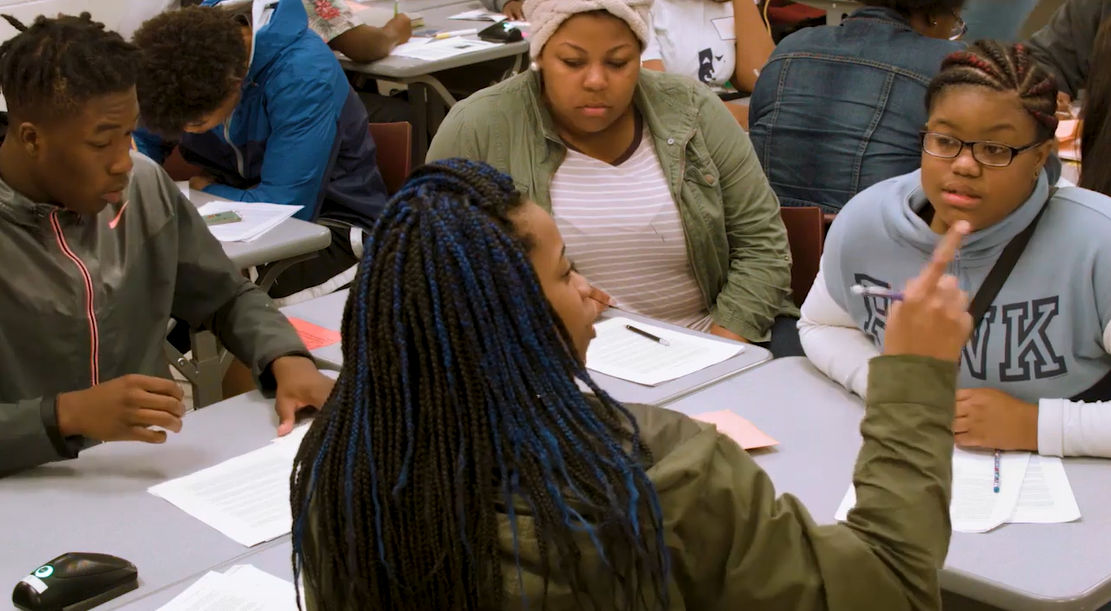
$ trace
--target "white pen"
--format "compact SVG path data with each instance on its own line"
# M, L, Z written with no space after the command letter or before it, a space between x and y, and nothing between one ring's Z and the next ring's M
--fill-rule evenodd
M435 35L435 39L444 39L463 36L474 35L478 33L478 29L464 29L466 30L461 30L442 32Z

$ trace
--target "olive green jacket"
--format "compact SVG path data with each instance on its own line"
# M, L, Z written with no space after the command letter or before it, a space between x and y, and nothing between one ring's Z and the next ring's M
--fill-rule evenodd
M665 176L678 206L696 281L715 323L753 342L768 341L770 325L778 314L798 315L790 297L791 257L777 198L768 183L746 133L712 91L700 83L680 76L642 69L634 100L651 134ZM428 161L456 157L484 161L513 178L521 192L550 212L550 184L567 151L542 100L539 77L530 71L477 93L455 105L431 143Z
M952 420L954 411L957 367L923 357L881 357L872 360L867 408L861 426L863 442L853 476L858 502L843 524L817 525L798 500L789 494L777 497L771 481L743 449L712 427L663 408L629 406L656 461L646 470L658 493L671 560L670 611L920 611L941 609L938 573L946 557L951 530L948 510L951 490ZM545 585L536 568L541 565L527 506L519 504L517 518L523 579L519 582L509 519L502 517L503 572L509 609L540 609ZM593 607L571 593L567 579L553 574L548 585L547 609L552 611L611 610L615 608L607 572L590 540L583 534L581 572L587 576ZM321 609L310 589L306 591L309 611ZM806 448L794 447L783 451L806 452Z

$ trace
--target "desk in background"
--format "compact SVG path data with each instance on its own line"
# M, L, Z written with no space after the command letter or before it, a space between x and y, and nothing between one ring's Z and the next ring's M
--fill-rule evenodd
M436 61L427 61L393 55L369 64L358 64L342 58L341 63L347 71L408 85L408 94L414 117L412 149L413 168L424 164L429 140L443 118L443 105L449 108L457 102L433 73L515 56L517 60L507 75L517 73L524 67L529 47L527 41L504 44L467 54ZM446 0L401 0L399 7L404 12L420 12L424 18L424 27L444 30L481 29L490 26L490 22L451 20L451 16L464 12L483 8L479 2L459 2L447 5ZM390 2L363 2L368 6L393 6ZM469 40L478 36L468 36Z
M311 258L330 245L331 233L325 226L292 218L284 221L275 228L252 241L222 243L223 250L240 270L276 262L256 284L264 291L268 291L279 275L291 266ZM189 381L193 388L193 403L195 407L204 407L222 400L222 380L231 362L231 355L223 348L219 346L213 333L207 330L191 330L192 359L187 358L167 341L164 345L164 353L171 364ZM190 201L198 207L221 198L199 191L190 191Z
M1106 552L1111 533L1111 461L1099 459L1067 459L1065 467L1083 518L1077 523L1040 525L1008 524L986 534L953 533L947 562L940 576L943 590L1011 611L1090 611L1111 600L1111 555ZM775 449L753 453L756 462L768 473L780 494L788 492L800 498L818 523L831 523L850 481L861 442L859 424L864 412L862 402L816 370L805 358L776 360L669 405L670 409L691 414L730 408L781 443Z
M844 17L862 6L857 2L850 0L792 0L796 2L826 11L827 17L826 19L827 25L838 25Z
M113 554L135 563L139 572L140 588L106 604L99 609L113 609L194 575L198 577L210 568L276 542L248 549L147 491L148 487L201 470L267 445L276 435L278 421L272 401L252 392L186 415L181 434L170 434L165 445L118 442L90 448L74 461L55 463L0 479L0 523L5 524L0 556L0 584L9 589L38 566L66 552L91 552Z
M641 385L593 372L591 374L601 387L621 402L664 405L771 360L770 352L757 346L747 345L741 353L721 363L682 378L651 387ZM348 291L342 291L326 296L282 309L287 316L298 318L330 330L340 330L344 306L347 299ZM341 345L337 343L315 350L313 354L322 365L337 368L342 366L343 358ZM687 333L705 335L625 312L613 311L602 316L618 315ZM719 338L712 338L719 341L726 341Z

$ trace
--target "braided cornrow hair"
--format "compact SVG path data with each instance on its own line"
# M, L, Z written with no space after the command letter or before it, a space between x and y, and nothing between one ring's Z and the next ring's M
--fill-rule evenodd
M0 86L10 113L20 118L50 118L74 114L88 100L111 94L126 92L136 85L140 51L116 33L105 29L104 24L93 21L90 14L86 12L76 16L64 15L53 18L38 16L29 27L10 15L0 16L20 33L0 45Z
M1055 114L1057 106L1057 87L1055 78L1034 59L1023 44L1011 44L990 40L978 40L966 50L953 53L943 60L940 71L929 84L926 99L927 111L931 111L938 96L943 90L958 86L977 86L1001 92L1016 92L1023 106L1036 121L1039 140L1044 141L1054 137L1058 122Z
M589 570L609 572L618 609L666 609L669 568L658 498L644 468L652 460L631 414L593 382L569 347L572 341L544 294L527 253L532 244L514 226L512 215L523 203L510 178L481 163L457 159L420 167L389 204L371 235L345 310L342 327L344 364L332 396L298 450L291 481L294 567L320 611L362 609L466 611L543 606L543 601L525 601L521 547L536 547L546 600L550 579L557 579L586 600L597 575L585 576L580 544L593 545L604 564ZM575 381L588 385L598 399L588 400ZM503 576L502 561L516 562L516 572ZM502 524L509 526L512 542L500 541Z

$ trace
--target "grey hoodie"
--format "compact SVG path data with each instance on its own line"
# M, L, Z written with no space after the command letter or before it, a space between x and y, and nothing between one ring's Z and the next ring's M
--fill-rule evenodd
M137 152L124 206L109 206L94 217L82 216L49 204L32 203L0 180L0 255L5 271L0 277L0 438L0 475L56 460L75 457L88 440L60 437L55 412L56 396L130 374L170 377L162 346L171 314L196 327L206 322L229 351L250 366L263 387L274 387L266 368L276 357L309 354L288 321L275 307L269 297L237 271L196 210L161 168Z
M1057 190L1025 251L963 352L960 386L964 388L991 387L1032 403L1041 398L1068 398L1084 392L1111 371L1111 357L1107 353L1104 339L1111 313L1111 198L1076 187ZM886 300L852 295L850 286L857 284L902 288L927 263L939 237L917 213L928 203L920 185L920 171L878 183L855 197L840 213L829 234L824 257L824 281L833 300L850 315L857 327L882 346L888 308ZM951 271L973 296L1007 243L1030 223L1046 202L1049 184L1043 172L1030 199L1003 220L966 238Z

